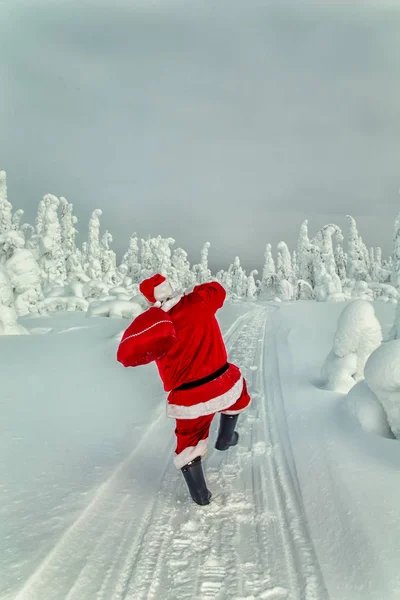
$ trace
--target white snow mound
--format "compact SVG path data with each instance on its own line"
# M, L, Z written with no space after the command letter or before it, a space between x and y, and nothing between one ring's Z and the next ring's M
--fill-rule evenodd
M322 375L326 389L343 393L348 393L355 383L363 378L365 364L370 355L382 343L382 332L380 323L376 317L372 304L364 300L354 300L344 308L339 318L336 332L333 343L333 348L326 359L322 369Z
M143 310L139 303L123 300L112 299L114 300L98 301L92 301L89 306L86 314L88 317L97 316L102 316L114 318L123 318L132 320L141 313L143 312Z
M396 438L400 438L400 340L393 340L382 345L371 355L367 362L365 369L365 378L369 387L375 394L384 408L391 429Z
M362 429L368 433L372 433L387 438L394 438L388 422L387 416L382 406L377 397L369 387L365 380L363 380L355 385L350 391L345 400L347 408L359 423Z

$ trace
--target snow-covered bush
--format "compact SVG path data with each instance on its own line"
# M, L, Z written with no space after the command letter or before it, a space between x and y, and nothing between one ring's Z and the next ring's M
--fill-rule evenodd
M0 235L0 255L2 259L1 262L3 263L10 259L13 255L17 249L22 249L25 245L25 239L22 231L10 230L1 234Z
M372 292L374 300L386 303L391 303L396 304L399 297L399 293L393 285L376 282L369 282L368 287Z
M28 335L29 333L22 325L18 323L18 317L16 311L14 307L10 307L0 306L0 335Z
M396 438L400 438L400 340L396 339L382 344L369 358L365 367L365 378L369 387L374 393L385 410L391 430Z
M288 280L284 279L279 281L278 286L278 296L280 300L285 301L289 301L293 299L294 293L293 286Z
M143 312L142 306L138 303L129 301L113 299L114 300L98 301L94 301L90 303L86 315L89 317L101 316L115 318L123 318L132 320L141 313Z
M89 299L101 299L108 295L109 288L104 282L96 280L91 280L83 285L83 294L84 298Z
M312 300L315 298L313 288L308 282L301 279L297 282L296 287L294 291L294 300Z
M389 341L393 340L400 339L400 302L398 302L396 306L396 309L393 323L388 335L385 341Z
M258 287L256 282L255 277L258 273L258 271L257 270L253 270L247 278L247 284L246 297L250 300L256 300L259 292L259 287Z
M382 343L382 333L380 324L376 317L372 304L362 300L355 300L348 304L340 314L332 349L326 359L322 369L322 376L326 389L346 393L353 387L355 383L363 378L365 364L370 355Z
M369 287L367 282L362 280L357 280L352 289L351 295L353 299L359 299L369 301L373 301L374 297L373 291Z
M77 311L86 312L88 308L89 303L83 298L71 296L56 296L52 297L47 297L42 300L38 302L38 312L42 314L45 313L51 312L72 311L70 312Z
M19 316L31 313L37 312L37 304L43 297L41 282L41 273L38 264L31 250L25 249L16 249L11 257L7 261L5 266L15 298L15 305Z
M345 399L345 404L349 412L358 422L363 430L369 433L373 433L386 438L394 438L388 422L387 416L383 407L374 393L369 387L366 381L364 380L357 383L349 392Z
M0 264L0 335L11 335L28 334L28 332L17 322L18 318L14 302L14 296L10 280L3 265Z

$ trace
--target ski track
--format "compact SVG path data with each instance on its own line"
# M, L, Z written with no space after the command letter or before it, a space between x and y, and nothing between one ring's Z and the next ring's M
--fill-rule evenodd
M237 320L226 336L230 359L240 366L248 382L253 401L251 406L239 419L240 444L226 453L214 451L210 442L209 455L205 462L206 475L214 497L209 507L198 507L188 500L186 490L169 471L163 481L159 506L142 542L124 598L131 600L327 600L328 596L308 533L295 473L292 468L293 462L284 411L276 344L276 333L273 326L267 327L268 318L274 309L270 307L251 311Z
M280 381L276 326L268 321L275 308L268 306L254 309L238 318L225 335L230 360L240 367L247 381L252 401L250 407L239 417L238 428L240 439L238 446L226 452L215 451L212 445L219 419L214 420L205 472L214 498L209 506L199 507L190 500L181 474L173 465L173 430L162 414L146 431L136 447L99 488L91 501L16 595L16 600L329 600L309 535L300 496L284 411L284 401Z

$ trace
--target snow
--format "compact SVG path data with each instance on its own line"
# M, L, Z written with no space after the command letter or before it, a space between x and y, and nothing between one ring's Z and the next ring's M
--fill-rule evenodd
M392 341L387 342L380 347L370 356L365 369L365 378L369 387L378 399L386 413L391 430L396 437L400 439L400 340L397 339Z
M382 340L381 326L375 315L373 304L364 300L354 300L345 306L340 316L333 343L333 347L328 356L322 368L322 377L325 382L326 388L344 393L348 392L355 383L364 377L364 369L366 361L371 354L380 344Z
M387 416L381 404L376 396L369 387L366 381L364 380L355 385L350 391L346 398L346 404L349 411L354 417L363 429L364 431L376 434L386 438L393 439L393 434L388 422Z
M289 435L295 459L297 474L306 516L314 546L330 599L336 600L397 599L400 593L398 508L400 504L400 488L398 474L400 467L400 452L396 441L363 430L348 408L347 399L341 394L320 389L319 372L321 357L329 351L342 307L338 305L301 302L294 305L286 305L281 308L278 325L278 352L282 390L285 401ZM392 324L394 309L391 305L377 304L375 310L385 334Z
M0 338L2 393L0 405L0 486L2 494L0 528L0 600L117 600L127 598L138 600L251 600L270 599L303 600L397 600L400 593L399 557L400 451L374 393L364 381L356 384L347 396L323 389L319 377L321 360L330 350L344 304L301 301L294 303L227 303L219 317L231 360L241 366L252 394L252 405L239 419L240 444L226 453L214 451L212 442L205 462L206 476L214 497L208 508L192 504L179 471L173 466L174 422L165 417L165 396L154 365L124 370L115 359L119 333L126 328L126 320L65 312L48 315L26 315L19 322L31 335ZM395 305L376 302L373 308L386 335L393 321ZM368 359L366 374L374 360L386 343ZM210 436L214 439L219 421L215 418ZM383 382L371 375L370 386Z
M144 311L139 303L123 300L111 299L113 300L97 301L92 301L89 305L87 312L87 317L96 316L104 316L116 318L123 318L131 320Z

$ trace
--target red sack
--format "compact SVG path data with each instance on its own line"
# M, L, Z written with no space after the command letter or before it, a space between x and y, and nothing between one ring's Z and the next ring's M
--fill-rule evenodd
M152 307L138 315L124 333L117 351L117 360L126 367L132 367L147 364L163 357L178 339L174 325L168 313L156 307Z

